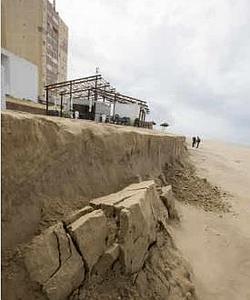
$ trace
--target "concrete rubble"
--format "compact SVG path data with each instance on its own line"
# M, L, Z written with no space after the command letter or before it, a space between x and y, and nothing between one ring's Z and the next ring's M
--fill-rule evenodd
M53 226L46 230L40 235L34 238L26 250L24 260L26 268L29 274L29 278L37 283L41 286L43 291L49 299L57 300L64 299L75 289L79 286L84 279L85 273L84 265L81 257L74 246L70 237L63 228L63 223L56 224L58 225Z
M24 262L30 278L41 286L48 299L54 300L67 299L73 291L83 284L85 278L91 279L92 275L103 275L117 260L121 263L124 274L133 274L140 271L148 255L148 249L157 242L157 228L161 225L166 226L167 220L172 213L167 209L171 207L171 187L164 187L160 197L157 191L155 182L150 180L131 185L119 192L90 201L89 206L77 211L62 222L49 228L33 239L26 249Z
M87 215L85 214L92 212L94 210L91 206L87 206L83 208L79 210L78 210L66 217L63 221L63 222L66 226L72 223L78 219L82 216Z
M87 270L90 272L101 256L105 252L106 248L105 242L107 235L107 223L105 215L102 210L96 210L92 212L81 217L77 220L74 223L70 224L68 228L71 236L77 245L82 257L83 257Z
M162 187L161 191L160 198L164 204L167 209L169 216L169 218L174 219L179 219L177 211L175 207L175 202L174 197L172 192L172 188L171 185L167 185L167 186Z

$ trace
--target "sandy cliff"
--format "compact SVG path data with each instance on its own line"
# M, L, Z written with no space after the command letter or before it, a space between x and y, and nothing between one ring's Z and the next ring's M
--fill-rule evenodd
M41 229L45 228L54 223L66 214L77 208L82 208L90 199L117 191L141 177L146 179L156 177L160 174L165 165L182 156L184 152L184 137L180 137L157 133L149 130L141 130L129 127L99 124L87 121L52 118L22 113L6 112L2 114L2 179L3 201L2 206L3 214L3 237L6 246L12 247L21 242L28 240Z
M177 218L171 186L167 184L163 173L174 167L176 161L181 161L185 155L185 139L152 131L109 125L77 120L69 120L18 113L7 112L2 114L2 180L3 196L2 200L3 259L3 294L8 300L27 299L49 299L53 300L78 299L196 299L195 287L192 283L192 270L177 249L169 231L169 223Z

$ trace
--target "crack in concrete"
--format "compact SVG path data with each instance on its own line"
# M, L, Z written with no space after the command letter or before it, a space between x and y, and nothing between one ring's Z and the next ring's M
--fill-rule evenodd
M84 275L86 276L86 275L89 271L89 269L86 261L83 256L81 252L78 244L74 237L74 235L71 235L71 233L68 229L65 223L63 221L63 225L64 229L66 232L70 237L75 248L77 252L80 256L83 262L85 273Z
M60 243L59 238L56 232L54 230L53 233L55 235L57 243L58 255L59 266L56 269L50 276L48 280L46 282L50 280L59 270L61 267L62 262L61 261L61 254Z
M114 207L122 202L127 199L131 198L133 196L131 195L129 196L123 197L122 199L115 203L114 203L113 207L114 205Z
M148 189L146 187L142 187L140 188L133 188L127 190L129 191L136 191Z
M70 251L70 255L67 259L66 261L72 256L72 252L70 238L68 233L66 231L66 235L68 242L68 247ZM65 228L64 229L65 231Z
M111 204L109 203L108 202L106 206L105 203L105 202L97 204L93 203L90 202L89 205L95 209L93 210L101 209L105 212L105 207L113 207L115 209L120 210L123 208L119 208L116 206L125 200L130 198L135 195L133 193L132 195L126 196L121 199L120 200L116 202ZM102 206L103 204L103 208Z
M46 283L59 271L62 266L63 262L62 261L62 255L61 251L60 240L56 232L57 231L53 231L54 236L55 235L57 243L58 253L58 258L59 264L55 271L50 275L49 279L47 279L45 283ZM65 231L66 235L68 242L68 246L70 253L70 254L66 259L64 262L64 263L68 261L72 256L72 251L70 242L70 238L67 233L68 232L66 232Z

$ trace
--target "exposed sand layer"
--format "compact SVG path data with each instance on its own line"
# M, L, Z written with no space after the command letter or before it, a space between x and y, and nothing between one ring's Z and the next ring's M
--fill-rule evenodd
M192 160L197 168L198 174L230 193L226 200L231 204L232 208L230 213L222 213L206 212L203 210L189 205L185 205L179 202L178 208L181 213L181 225L174 228L173 232L177 242L177 246L181 249L184 256L188 259L192 266L195 276L195 283L199 297L203 300L250 300L250 294L250 195L250 148L208 141L203 144L200 149L190 150Z
M41 230L55 223L70 212L87 204L90 199L120 190L130 183L136 181L140 178L145 179L158 177L165 164L180 158L185 151L184 144L185 138L176 136L159 133L149 130L105 124L99 124L88 121L57 118L12 112L4 112L2 116L2 218L3 239L6 246L13 247L21 242L27 241Z

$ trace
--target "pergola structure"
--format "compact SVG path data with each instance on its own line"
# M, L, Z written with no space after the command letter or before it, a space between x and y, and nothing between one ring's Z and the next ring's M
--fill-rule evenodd
M122 94L116 91L116 89L110 85L110 83L103 78L101 74L97 74L95 75L86 77L52 84L45 86L46 104L46 113L49 114L49 103L51 103L52 95L55 97L60 98L60 116L62 117L63 108L63 104L65 100L69 105L71 111L73 111L73 99L84 100L92 101L90 103L94 103L98 101L109 102L113 104L113 117L115 114L115 107L117 102L122 103L137 103L140 108L140 112L138 117L140 121L145 121L145 115L150 112L146 101L142 100Z

